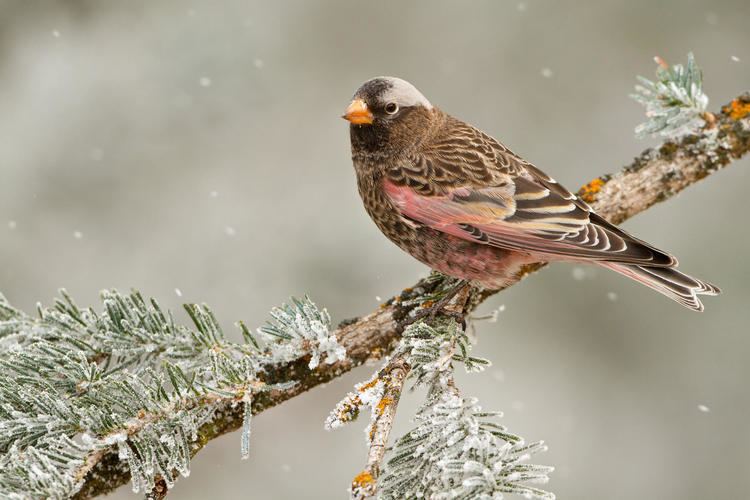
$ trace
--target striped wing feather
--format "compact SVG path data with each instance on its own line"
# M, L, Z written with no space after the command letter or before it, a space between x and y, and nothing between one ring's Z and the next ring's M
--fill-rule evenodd
M598 216L586 203L538 169L519 157L490 137L463 123L454 134L446 130L446 138L440 139L407 160L407 164L389 174L384 181L385 192L403 216L433 228L465 239L506 249L540 253L567 259L587 259L655 266L673 266L677 263L673 257L632 236Z

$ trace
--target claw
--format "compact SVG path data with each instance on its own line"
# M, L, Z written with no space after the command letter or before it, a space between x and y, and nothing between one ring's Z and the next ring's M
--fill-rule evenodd
M466 328L466 323L465 316L458 312L446 310L445 307L449 305L452 299L470 283L466 280L460 280L452 287L447 291L443 297L436 301L427 301L423 304L424 308L418 312L404 323L405 327L427 317L431 320L434 320L438 314L452 318L462 325L463 330Z

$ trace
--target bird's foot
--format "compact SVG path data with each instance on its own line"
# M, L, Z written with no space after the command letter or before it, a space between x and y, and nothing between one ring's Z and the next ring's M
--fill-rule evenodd
M451 310L447 308L455 297L467 287L470 286L468 280L459 280L456 284L446 291L444 295L438 300L431 303L425 303L422 308L418 311L405 322L404 327L426 318L433 320L439 315L452 318L462 325L463 330L466 328L466 321L465 316L462 312Z

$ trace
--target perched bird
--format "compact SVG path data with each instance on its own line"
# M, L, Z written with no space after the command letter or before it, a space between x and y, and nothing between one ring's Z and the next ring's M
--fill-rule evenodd
M511 151L492 137L433 106L412 84L396 77L378 77L365 82L355 93L343 117L350 122L351 151L360 194L367 212L382 232L403 250L430 267L450 276L476 282L487 288L499 288L512 281L524 264L543 261L565 261L593 263L612 270L646 285L692 310L703 311L703 305L697 295L717 295L719 288L676 271L677 259L631 235L600 217L586 203L543 172Z

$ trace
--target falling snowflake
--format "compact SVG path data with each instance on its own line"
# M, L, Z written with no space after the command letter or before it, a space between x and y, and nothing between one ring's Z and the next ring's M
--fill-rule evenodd
M574 280L579 281L581 281L585 279L586 275L586 270L581 267L574 267L571 272Z

